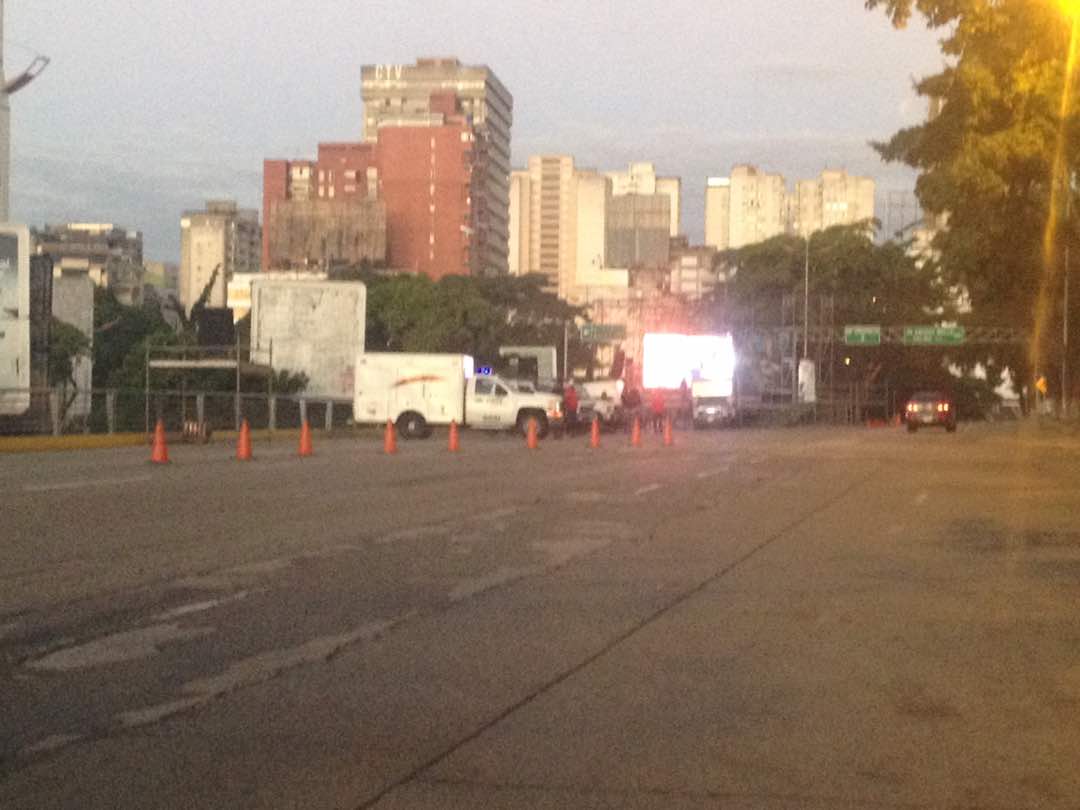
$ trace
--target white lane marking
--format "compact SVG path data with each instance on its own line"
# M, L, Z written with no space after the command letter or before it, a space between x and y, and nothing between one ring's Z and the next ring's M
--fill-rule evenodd
M929 497L929 493L924 491L918 494L915 499L915 504L920 505L926 503Z
M373 640L416 615L416 611L410 611L395 618L368 623L344 634L316 638L295 647L268 651L233 663L220 674L187 682L181 689L183 697L164 703L122 713L117 717L123 725L130 728L150 724L205 704L219 696L241 688L265 682L288 670L327 660L345 648L360 642Z
M384 535L376 540L377 545L388 545L400 542L414 541L443 536L450 534L450 527L438 525L426 525L396 530Z
M92 668L117 663L128 662L151 657L159 653L162 646L172 643L177 643L205 636L214 631L209 627L185 629L175 624L162 624L107 636L73 647L60 650L26 664L30 669L53 671L67 671Z
M655 483L642 487L635 492L635 496L640 496L654 492L661 489L661 484Z
M56 734L48 737L36 743L26 747L20 751L20 756L26 757L44 753L50 753L66 746L84 739L83 735L75 734Z
M215 599L211 599L179 606L159 614L152 619L156 622L167 622L177 618L207 611L235 601L241 601L249 596L251 592L244 590L230 596Z
M500 568L489 574L474 578L462 580L450 591L448 597L451 602L459 602L487 591L516 581L520 579L542 573L544 569L539 566L529 566L520 568L506 567Z
M144 482L151 480L152 476L148 474L121 478L103 479L82 479L77 481L49 484L33 484L24 486L23 491L29 493L36 493L73 490L94 486L119 485Z
M721 468L699 472L696 477L699 479L705 479L722 475L728 473L731 468L726 466Z

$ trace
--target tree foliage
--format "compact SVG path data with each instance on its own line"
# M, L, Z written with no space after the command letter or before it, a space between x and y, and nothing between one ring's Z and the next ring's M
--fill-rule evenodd
M53 316L50 323L48 377L50 386L69 385L73 388L77 386L74 377L75 363L78 358L88 356L90 349L90 339L76 327Z
M835 300L835 321L838 325L865 323L894 325L923 322L946 313L950 302L946 290L932 265L916 263L903 243L875 244L872 222L848 226L836 226L812 235L809 240L794 236L780 236L720 254L719 261L728 274L730 280L721 294L726 296L729 319L733 325L779 325L782 296L792 294L801 301L808 257L811 303L827 294Z
M930 27L943 30L942 51L946 61L941 72L916 82L917 92L940 105L940 114L919 125L902 130L875 147L886 160L902 162L920 171L916 192L925 210L948 216L948 226L934 240L944 275L968 289L973 309L972 322L1025 328L1034 335L1040 289L1058 295L1060 242L1047 261L1043 245L1055 183L1064 191L1064 176L1053 177L1060 125L1065 166L1078 166L1078 126L1075 83L1068 88L1070 114L1060 119L1072 24L1057 0L1000 0L986 3L969 0L866 0L867 9L881 8L897 26L904 26L917 12ZM1027 351L1015 349L1005 362L1026 378L1029 372ZM1037 356L1050 360L1055 340L1035 348ZM1041 334L1060 333L1042 322ZM1071 222L1062 234L1072 239Z
M425 276L406 275L384 276L368 276L366 349L370 351L436 352L466 353L487 361L494 361L500 345L553 345L562 348L564 325L584 315L582 310L566 303L544 289L547 280L539 276L483 278L451 275L435 281ZM572 361L587 356L578 343L574 329L571 347Z

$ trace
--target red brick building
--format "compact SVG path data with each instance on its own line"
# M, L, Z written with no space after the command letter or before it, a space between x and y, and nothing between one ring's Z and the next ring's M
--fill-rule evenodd
M465 117L447 112L453 110L455 98L452 93L432 97L433 118L429 125L382 126L376 143L320 143L316 161L267 160L264 164L264 216L263 270L288 269L279 258L289 252L279 244L286 229L275 227L285 201L323 201L323 209L339 212L355 200L378 200L385 206L386 262L392 268L425 274L434 279L450 274L469 274L473 235L472 214L473 149L476 135ZM354 257L337 256L341 261Z

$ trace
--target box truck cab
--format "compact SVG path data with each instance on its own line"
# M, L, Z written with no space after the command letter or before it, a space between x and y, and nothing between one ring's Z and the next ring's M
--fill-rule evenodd
M479 429L527 431L529 420L535 420L541 436L562 422L561 398L555 394L522 391L496 375L476 374L473 359L467 355L441 354L363 353L358 358L355 377L354 422L362 424L382 424L393 421L402 437L419 438L429 435L433 425L448 425L453 421L460 425Z

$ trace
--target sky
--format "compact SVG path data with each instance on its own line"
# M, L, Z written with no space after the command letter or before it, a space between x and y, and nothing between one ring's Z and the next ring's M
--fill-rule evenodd
M912 190L915 174L903 167L883 164L868 144L923 119L927 106L913 91L913 80L941 69L938 37L918 19L897 32L881 11L866 11L862 0L507 0L486 3L461 0L188 0L178 4L161 0L6 0L5 71L13 77L40 52L53 60L47 71L12 99L12 218L33 225L77 221L109 222L143 232L146 259L178 262L180 212L201 207L208 198L233 198L246 207L261 208L262 159L314 157L319 141L359 140L362 126L361 65L412 62L419 56L451 56L491 67L514 96L513 162L521 167L532 153L571 154L583 168L620 169L632 161L652 161L660 173L682 177L683 230L696 242L703 237L705 179L745 162L785 175L789 184L831 167L876 178L881 219L887 191Z

